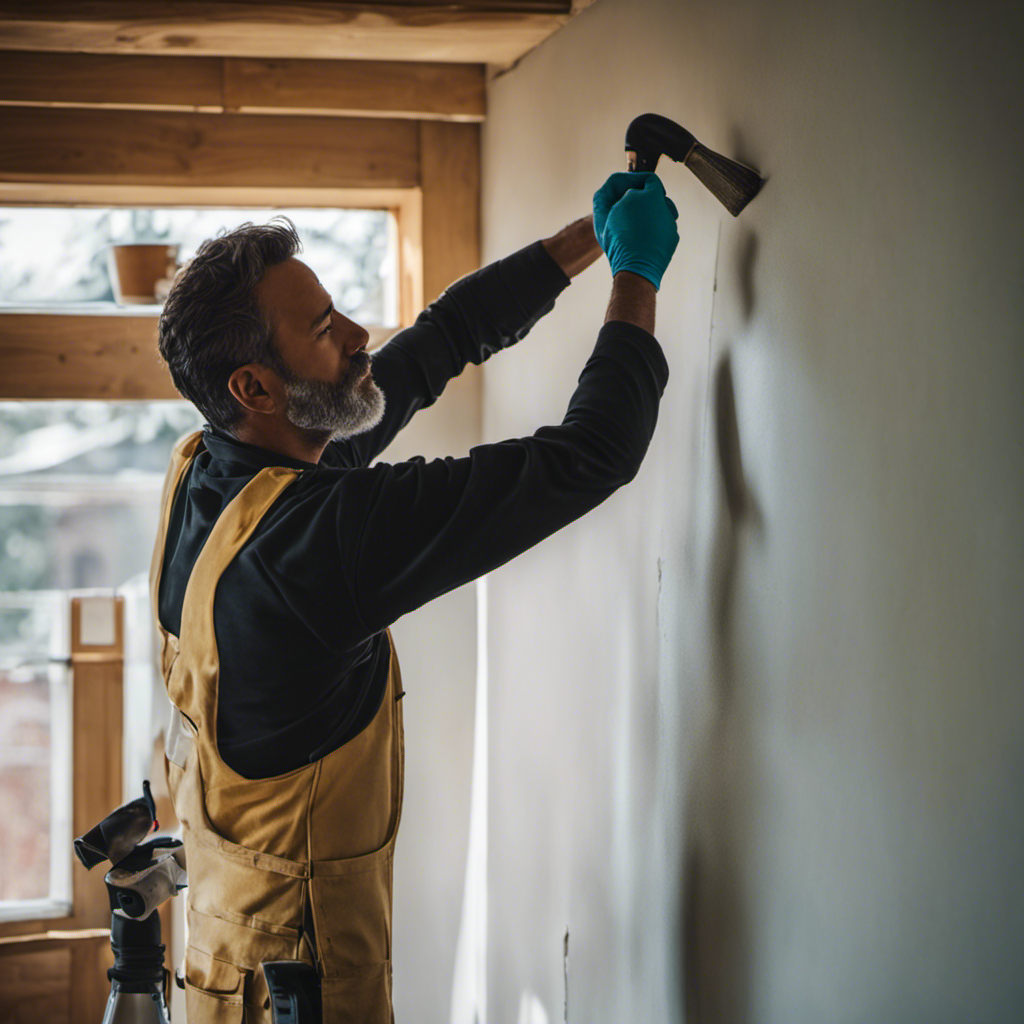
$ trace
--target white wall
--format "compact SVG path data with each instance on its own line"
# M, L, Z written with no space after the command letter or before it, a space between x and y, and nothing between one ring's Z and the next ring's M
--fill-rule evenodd
M684 168L664 158L657 170L680 211L680 246L660 290L657 333L672 369L655 438L639 477L596 511L489 576L488 1024L565 1019L563 937L569 929L569 1022L1009 1021L1024 1018L1024 896L1021 470L1021 18L1005 4L601 0L491 85L483 143L484 261L492 260L589 212L593 191L624 165L623 134L632 117L650 110L678 120L709 146L757 165L771 180L737 221ZM605 259L579 278L526 340L485 367L484 440L498 441L560 420L603 318L611 276Z
M403 703L406 734L405 798L396 846L394 877L393 947L394 1005L396 1020L410 1024L448 1021L468 852L477 662L477 619L476 584L469 583L402 617L391 627L406 693ZM442 398L430 408L420 411L376 461L396 462L420 455L426 458L466 455L479 438L480 369L472 365L447 385Z

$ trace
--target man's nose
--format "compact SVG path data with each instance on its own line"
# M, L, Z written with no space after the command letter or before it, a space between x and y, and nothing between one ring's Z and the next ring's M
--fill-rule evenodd
M352 346L350 354L354 354L366 348L369 340L369 332L364 328L360 328L359 332L356 336L357 342Z
M352 321L348 321L349 329L345 346L346 354L350 357L362 350L367 346L369 339L369 332L363 327Z

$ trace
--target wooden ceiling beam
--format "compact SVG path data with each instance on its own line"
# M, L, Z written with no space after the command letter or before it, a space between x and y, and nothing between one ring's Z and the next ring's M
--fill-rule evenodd
M406 188L419 186L419 122L400 119L211 114L140 111L0 107L0 182L216 186L277 186L333 188Z
M447 62L510 65L562 27L586 4L548 3L540 11L535 3L431 4L239 2L186 0L106 0L85 4L63 0L6 0L0 8L0 48L10 50L198 56L221 56Z
M0 105L173 110L204 112L299 114L358 117L401 117L423 120L483 121L485 113L485 70L483 65L419 62L346 61L97 54L7 51L0 60Z
M422 62L224 58L224 101L227 110L273 113L304 113L404 117L420 120L484 121L486 106L485 66L481 64Z
M8 51L0 54L0 104L12 105L156 108L213 112L223 109L221 60L217 58L130 56L19 51Z

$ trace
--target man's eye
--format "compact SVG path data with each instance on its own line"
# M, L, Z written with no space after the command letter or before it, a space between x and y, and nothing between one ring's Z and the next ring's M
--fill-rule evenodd
M328 324L325 328L320 331L317 336L319 337L324 335L331 329L332 325Z

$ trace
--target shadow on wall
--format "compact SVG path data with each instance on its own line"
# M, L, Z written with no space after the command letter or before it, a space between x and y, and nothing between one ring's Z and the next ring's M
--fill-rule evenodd
M715 368L713 388L715 434L721 498L712 537L708 620L711 628L709 671L710 709L701 745L694 759L684 814L688 829L680 910L683 948L682 997L687 1024L731 1024L749 1019L750 945L739 866L744 820L743 794L753 770L749 731L734 695L737 683L733 658L733 605L740 533L747 528L763 533L763 517L744 478L731 360L727 350ZM744 319L749 319L754 307L753 270L757 249L757 238L751 233L741 240L737 253L739 296Z

